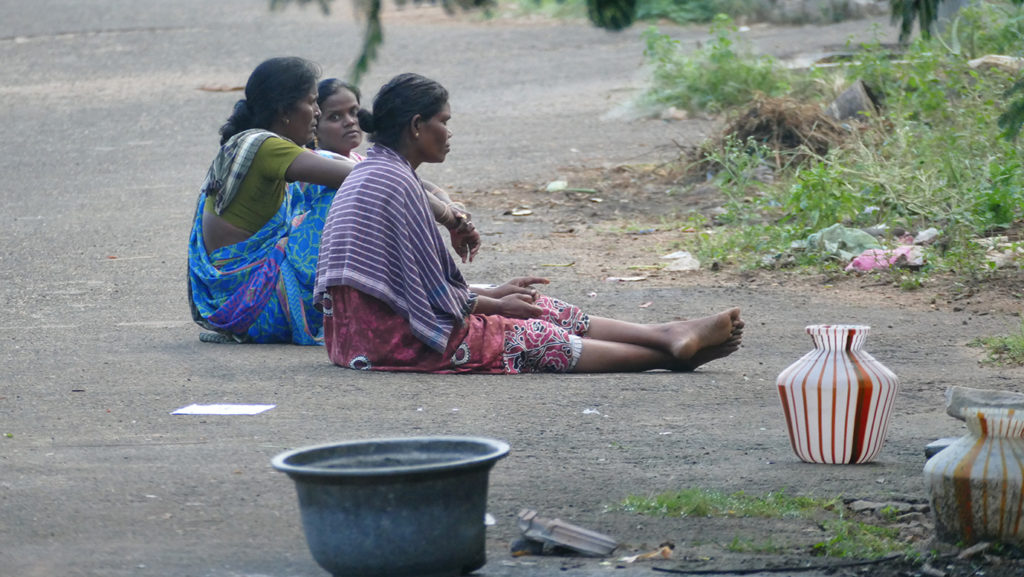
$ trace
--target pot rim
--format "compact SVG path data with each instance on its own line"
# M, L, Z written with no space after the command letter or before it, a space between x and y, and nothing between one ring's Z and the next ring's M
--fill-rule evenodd
M807 332L812 334L831 330L834 331L847 331L855 329L862 332L865 332L871 329L871 325L849 324L816 324L812 325L808 325L804 328Z
M372 477L410 475L467 468L492 462L507 456L510 450L510 445L504 441L482 437L458 436L418 436L416 437L392 437L333 442L301 447L280 453L271 459L272 467L291 476L334 477ZM414 465L406 465L383 467L363 467L343 468L290 464L289 460L301 454L341 447L375 444L394 445L420 442L457 442L474 443L487 446L491 449L484 454L451 461Z

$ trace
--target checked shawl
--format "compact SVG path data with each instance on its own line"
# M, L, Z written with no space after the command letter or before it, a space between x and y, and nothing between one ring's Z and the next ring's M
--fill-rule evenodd
M250 129L232 136L220 149L219 153L212 162L200 191L207 196L215 198L215 211L220 216L236 195L262 143L269 137L279 137L275 133L260 129Z

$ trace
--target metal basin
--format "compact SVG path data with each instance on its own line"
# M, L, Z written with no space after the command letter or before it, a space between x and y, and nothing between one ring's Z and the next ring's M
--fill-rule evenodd
M336 577L396 577L453 576L469 573L485 565L485 517L489 472L497 460L507 455L510 445L498 440L468 437L418 437L343 442L302 448L282 453L273 458L272 467L287 474L295 482L304 532L311 552L318 564Z

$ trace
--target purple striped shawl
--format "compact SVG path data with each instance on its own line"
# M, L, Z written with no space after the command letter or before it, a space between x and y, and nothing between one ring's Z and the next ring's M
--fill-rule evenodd
M434 350L444 352L450 334L456 322L462 323L470 295L467 284L445 244L432 215L422 183L407 161L395 151L381 145L375 145L368 150L366 159L357 164L336 195L327 218L322 237L314 296L316 303L320 303L329 286L349 286L383 301L410 323L413 334Z

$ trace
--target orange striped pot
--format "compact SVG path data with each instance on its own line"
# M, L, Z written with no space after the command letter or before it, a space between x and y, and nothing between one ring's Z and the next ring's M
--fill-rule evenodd
M963 413L967 424L968 434L933 456L924 466L924 475L939 538L947 542L970 544L982 541L997 541L1019 546L1024 545L1024 528L1022 524L1024 505L1024 414L1013 409L997 408L965 408Z
M865 463L874 459L882 448L899 384L897 376L862 349L869 327L853 325L811 325L805 329L812 338L815 348L779 374L777 385L793 449L801 460L812 463L845 464Z

